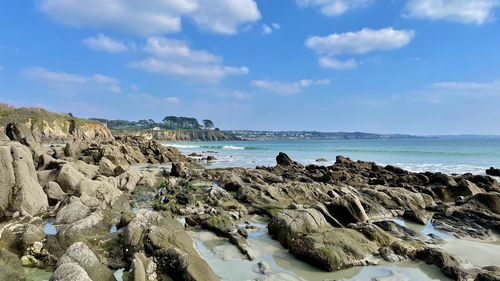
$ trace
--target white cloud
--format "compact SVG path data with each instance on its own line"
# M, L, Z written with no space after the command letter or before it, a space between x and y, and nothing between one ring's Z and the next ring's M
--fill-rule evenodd
M157 36L148 38L144 50L154 56L159 58L168 59L182 59L191 61L195 62L208 63L219 62L222 60L221 58L203 50L191 50L187 44L183 41L161 37L155 37Z
M87 87L96 87L94 86L102 87L111 92L116 93L122 92L117 79L99 74L88 76L67 73L65 72L56 72L40 67L31 67L23 70L22 74L26 77L49 86L67 89L78 90Z
M223 65L221 58L204 50L192 50L185 42L161 37L150 37L147 41L144 51L151 55L140 61L130 63L129 66L153 73L158 73L169 76L177 76L195 80L202 82L217 83L226 76L231 75L243 75L249 72L248 67L236 67Z
M333 69L342 70L353 69L358 67L358 63L353 59L343 60L339 60L334 57L321 57L319 60L320 67L321 66L325 68L329 68Z
M496 0L409 0L406 6L405 16L423 19L440 20L446 20L456 22L470 24L470 23L480 25L494 18L494 10L500 6L500 1Z
M297 94L301 92L306 88L317 85L326 85L330 83L330 79L313 80L307 79L303 79L298 81L292 82L275 81L267 80L253 80L251 83L252 86L266 90L277 94L286 96L287 95L292 95Z
M379 50L388 50L400 48L405 46L414 38L414 31L410 30L397 30L391 27L376 30L365 28L356 32L336 33L326 36L312 36L306 40L306 46L321 54L331 55L354 54L363 54Z
M282 27L277 23L273 23L269 25L267 24L263 24L262 27L262 33L263 35L267 35L273 33L275 31L280 29Z
M410 30L397 30L391 27L375 30L364 27L361 31L341 33L336 33L326 36L315 36L309 37L306 41L306 46L312 49L320 55L319 64L323 67L336 69L340 70L345 69L351 69L357 67L358 63L353 59L345 60L340 60L335 57L347 54L355 54L360 55L376 51L380 51L396 49L403 47L410 43L414 36L414 31Z
M195 11L192 16L195 22L202 28L216 33L227 34L233 34L237 33L238 27L243 24L254 22L260 20L261 15L256 2L253 0L240 0L236 1L232 0L198 0L199 7Z
M98 28L107 28L124 32L142 35L150 35L177 32L182 29L182 18L188 18L193 20L203 29L224 34L233 34L237 32L239 26L259 20L261 16L255 0L181 0L151 0L147 1L127 0L39 0L39 9L57 21L67 25L79 27L84 26Z
M90 37L82 41L84 45L85 45L90 48L99 51L103 51L113 53L123 52L128 50L129 49L125 43L120 41L115 40L102 34L99 34L94 37Z
M328 16L337 16L343 14L349 10L357 8L366 7L372 0L296 0L297 4L302 7L314 7L318 8L324 14Z

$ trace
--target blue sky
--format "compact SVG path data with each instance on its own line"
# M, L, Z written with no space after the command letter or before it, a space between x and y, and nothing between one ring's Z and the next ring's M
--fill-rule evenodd
M56 112L71 112L77 116L135 120L149 118L160 120L167 115L179 115L213 119L218 127L226 129L356 131L383 133L436 134L500 134L500 128L495 121L500 119L500 9L499 0L194 0L154 0L146 1L124 0L27 0L0 2L0 101L17 106L41 106Z

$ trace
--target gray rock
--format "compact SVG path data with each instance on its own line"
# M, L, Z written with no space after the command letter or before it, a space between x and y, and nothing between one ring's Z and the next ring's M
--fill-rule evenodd
M5 132L9 139L13 141L17 141L29 148L32 154L33 159L37 161L40 156L46 153L46 151L41 144L39 139L34 135L30 128L23 124L19 123L12 123L7 125Z
M44 189L49 201L49 205L53 206L57 204L59 202L65 199L67 195L62 190L60 186L56 182L52 181L49 181Z
M56 224L70 224L85 218L90 214L91 210L85 205L81 203L80 199L74 197L74 200L72 197L72 202L65 206L61 208L56 217Z
M181 162L177 162L179 163L173 163L172 166L170 174L171 176L183 178L187 176L188 175L188 171L186 166L185 163Z
M66 263L57 267L56 272L55 270L54 274L50 280L51 281L94 281L96 280L92 280L84 269L78 265L74 263Z
M135 253L132 262L131 272L130 277L130 281L156 281L158 280L156 272L157 267L155 262L151 259L147 257L142 253Z
M58 267L59 267L65 264L74 264L80 267L87 273L91 280L96 281L116 281L112 271L106 267L100 262L98 258L84 243L80 242L76 242L69 247L64 255L59 259L58 263Z
M18 211L22 214L32 216L40 213L46 210L48 206L48 202L47 197L42 188L38 182L37 176L30 151L25 146L15 142L4 142L0 144L0 155L2 160L0 164L0 217L9 209L15 212Z
M108 159L104 157L102 158L101 159L99 165L99 173L106 176L115 176L115 170L117 167Z
M77 170L70 164L64 164L60 169L58 173L55 181L59 184L63 191L72 194L76 194L77 192L79 183L85 179L85 175Z

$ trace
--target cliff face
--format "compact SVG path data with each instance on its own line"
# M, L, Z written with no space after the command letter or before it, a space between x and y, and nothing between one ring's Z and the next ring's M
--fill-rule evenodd
M162 130L156 131L151 130L147 131L121 132L115 132L115 135L136 135L160 141L220 141L241 140L234 135L219 131L195 130Z
M43 142L61 142L78 140L105 141L114 140L113 136L109 130L101 123L94 121L76 118L72 117L67 114L62 114L52 113L40 108L14 108L6 105L0 104L0 128L3 132L6 126L11 123L20 123L25 125Z

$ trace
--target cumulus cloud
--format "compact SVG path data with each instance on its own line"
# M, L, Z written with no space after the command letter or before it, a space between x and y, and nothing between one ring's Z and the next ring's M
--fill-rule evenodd
M267 35L271 34L275 31L280 29L282 27L277 23L273 23L269 25L267 24L263 24L261 28L262 29L262 33L263 35Z
M93 50L102 51L113 53L124 52L128 50L129 48L124 42L112 39L113 38L108 37L103 34L99 34L97 35L83 40L82 43Z
M297 81L293 82L289 82L266 80L253 80L251 83L252 86L271 92L284 96L297 94L301 92L306 88L317 85L326 85L330 83L329 79L314 80L308 79L304 79Z
M140 69L148 72L161 74L169 76L177 76L191 79L202 82L217 83L222 79L229 75L243 75L249 72L248 67L223 66L221 58L205 50L193 50L184 41L170 39L163 37L149 37L143 50L151 56L139 61L129 63L129 67Z
M423 19L440 20L445 20L462 23L471 24L476 24L480 25L494 18L494 10L500 6L500 1L496 0L409 0L405 9L405 16Z
M366 28L356 32L336 33L326 36L312 36L306 40L306 46L321 54L331 55L354 54L365 54L369 52L380 50L388 50L400 48L405 46L414 38L414 31L410 30L397 30L391 27L390 27L377 30Z
M147 1L125 0L39 0L39 9L49 16L57 21L67 25L79 27L84 26L98 28L107 28L124 32L137 34L145 36L181 31L182 18L188 18L197 23L200 28L221 34L232 34L236 33L240 25L257 21L261 18L260 12L254 0L241 0L237 1L229 0L151 0Z
M410 30L397 30L391 27L376 30L367 28L354 32L336 33L326 36L315 36L309 37L306 41L306 46L312 49L321 56L319 60L319 64L324 67L338 69L351 69L356 67L358 63L352 60L341 61L334 57L349 54L353 54L360 55L375 51L382 51L396 49L403 47L410 43L414 36L414 31Z
M120 93L121 91L118 80L112 77L99 74L95 74L90 76L87 76L62 72L56 72L40 67L31 67L23 70L22 75L33 80L53 87L76 90L83 89L86 87L97 87L106 89L111 92L116 93Z
M256 2L253 0L240 0L236 1L232 0L198 0L198 4L199 6L192 15L192 17L197 24L202 28L216 33L227 34L233 34L237 33L238 27L243 24L254 22L260 20L261 15Z
M317 8L324 14L328 16L336 16L341 15L345 13L349 10L362 7L365 7L370 4L371 0L296 0L296 3L301 7L313 7Z

